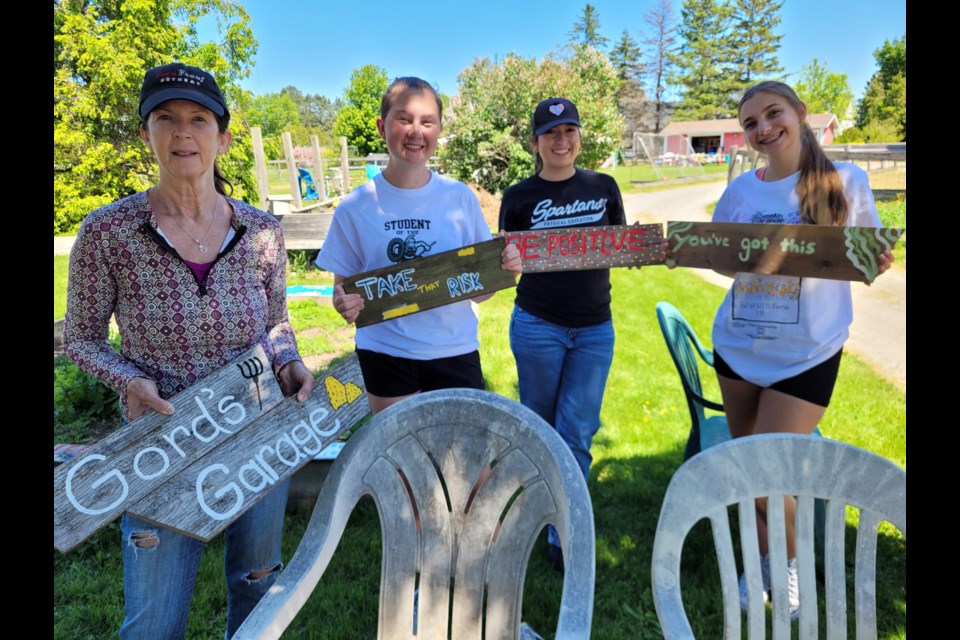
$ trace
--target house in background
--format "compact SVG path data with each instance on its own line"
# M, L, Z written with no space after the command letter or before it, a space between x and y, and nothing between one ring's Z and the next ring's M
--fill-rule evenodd
M745 148L746 144L744 133L737 118L676 122L669 123L659 134L664 137L664 151L680 155L689 155L688 143L693 153L702 153L706 154L725 153L732 147ZM835 115L828 113L808 115L807 120L821 145L831 145L838 134L839 123Z

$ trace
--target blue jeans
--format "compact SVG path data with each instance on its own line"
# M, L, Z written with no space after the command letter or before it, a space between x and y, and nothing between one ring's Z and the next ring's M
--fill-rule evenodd
M124 571L125 619L119 633L120 638L134 640L179 640L184 638L194 585L204 543L198 540L166 528L157 526L125 513L121 519ZM227 627L225 637L229 639L275 581L281 567L281 540L289 483L288 479L272 491L225 530L225 572L228 594ZM250 578L251 573L269 572L258 578Z
M612 321L580 328L570 328L547 322L515 306L510 323L510 342L517 366L520 403L531 409L553 426L570 448L587 480L592 459L590 452L592 438L600 428L600 413L606 382L613 357L615 336Z

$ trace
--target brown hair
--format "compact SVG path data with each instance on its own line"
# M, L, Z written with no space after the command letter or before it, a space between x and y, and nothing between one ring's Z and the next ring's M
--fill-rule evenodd
M217 161L215 159L214 168L214 182L216 191L222 195L227 196L231 196L234 189L232 184L226 177L221 170ZM223 116L219 116L211 111L218 124L218 131L222 134L226 132L229 127L230 119L230 113L226 109ZM146 131L150 113L140 117L140 128Z
M801 142L800 175L798 180L797 191L800 201L801 218L807 223L834 226L842 226L846 221L848 213L848 205L843 190L841 179L834 166L821 147L813 131L806 121L804 105L792 88L783 83L774 81L765 81L748 88L738 104L738 114L744 103L760 93L771 93L784 98L800 117L801 124L800 137Z
M424 80L420 78L411 76L405 77L397 77L391 82L382 96L380 113L381 119L385 120L389 111L393 107L393 103L398 94L409 91L421 94L428 92L433 95L438 107L439 116L442 122L443 105L438 93L434 87Z

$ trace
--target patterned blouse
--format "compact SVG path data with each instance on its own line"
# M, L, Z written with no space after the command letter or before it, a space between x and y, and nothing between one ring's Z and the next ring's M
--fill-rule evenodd
M145 191L94 210L83 220L70 256L67 308L64 331L65 350L77 365L119 393L127 415L125 387L134 376L156 380L161 396L167 399L220 368L259 342L272 362L275 373L288 362L300 359L286 307L285 273L286 255L281 228L274 218L242 202L227 198L235 213L231 223L236 234L218 256L202 283L160 234ZM115 315L122 339L119 354L108 341L110 315Z

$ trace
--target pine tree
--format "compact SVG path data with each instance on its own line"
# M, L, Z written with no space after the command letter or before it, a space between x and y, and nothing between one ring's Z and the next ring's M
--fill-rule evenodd
M618 109L624 120L625 126L624 133L632 136L632 132L639 128L648 108L648 101L645 96L642 84L642 76L644 69L641 59L641 50L627 29L624 29L620 39L610 53L609 57L620 81L620 87L617 95Z
M674 115L677 119L696 120L735 117L737 105L732 97L738 86L736 79L729 71L733 62L733 38L731 34L731 11L729 5L721 4L714 0L684 0L678 32L682 42L677 52L668 56L675 69L669 76L670 81L681 86L682 100Z
M780 65L776 54L780 47L781 34L775 32L781 22L780 11L784 0L734 0L732 4L733 19L732 30L735 49L734 67L736 71L737 80L742 90L762 80L780 80L783 69Z
M621 82L631 79L638 79L644 71L644 66L641 60L641 51L634 38L630 35L628 30L624 29L620 39L611 51L609 57L611 62L616 70Z
M609 39L600 35L600 25L598 11L594 6L588 3L584 8L582 14L568 34L568 44L575 47L584 46L591 46L599 50L606 46Z
M676 18L671 0L660 0L658 5L648 10L644 16L644 20L652 29L652 35L644 38L643 42L648 52L647 57L649 61L647 68L653 85L653 102L652 127L654 132L659 132L665 126L668 108L664 100L667 78L672 66L670 56L674 51L676 43Z

